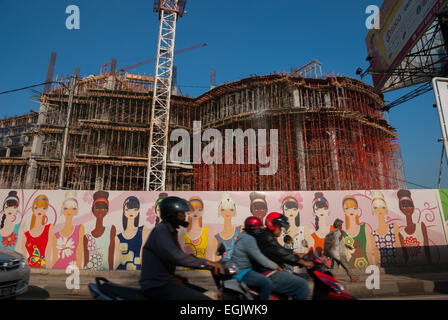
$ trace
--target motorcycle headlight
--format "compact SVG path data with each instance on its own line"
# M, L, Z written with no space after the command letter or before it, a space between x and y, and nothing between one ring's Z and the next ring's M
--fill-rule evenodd
M26 264L26 261L24 257L22 257L20 261L20 268L24 268Z
M239 273L239 270L236 264L232 261L228 261L226 264L225 269L226 269L226 273L230 275L234 275Z
M229 267L227 270L229 275L234 275L239 273L238 269L233 267Z
M334 283L335 289L337 292L338 293L340 293L344 291L344 286L342 284L338 283Z

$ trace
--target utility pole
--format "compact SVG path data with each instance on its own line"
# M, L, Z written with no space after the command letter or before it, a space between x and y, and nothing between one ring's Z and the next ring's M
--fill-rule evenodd
M62 149L61 162L59 176L59 183L58 188L61 189L64 187L64 177L66 157L67 146L71 117L73 105L73 101L75 90L77 84L77 80L80 71L79 67L77 67L71 81L69 89L69 96L67 114L64 130L63 145Z

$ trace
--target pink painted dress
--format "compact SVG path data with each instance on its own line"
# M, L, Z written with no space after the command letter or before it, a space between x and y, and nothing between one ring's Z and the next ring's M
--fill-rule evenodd
M79 235L80 225L77 225L74 230L72 234L68 237L62 236L60 232L55 234L56 238L57 257L58 259L55 264L53 268L56 269L66 269L69 264L76 264L76 254L79 242Z

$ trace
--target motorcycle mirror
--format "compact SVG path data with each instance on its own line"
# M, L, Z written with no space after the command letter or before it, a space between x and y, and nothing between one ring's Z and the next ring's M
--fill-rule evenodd
M226 249L223 243L221 243L217 250L217 255L219 256L223 256L226 251Z

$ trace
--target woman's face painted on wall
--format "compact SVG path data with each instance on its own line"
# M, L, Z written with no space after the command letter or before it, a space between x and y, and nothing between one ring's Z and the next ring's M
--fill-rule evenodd
M134 219L138 216L139 212L139 209L135 208L131 209L129 209L126 207L125 206L124 212L125 216L129 219Z
M372 210L375 215L380 216L384 216L387 212L387 207L385 203L381 201L375 201L372 205Z
M8 216L13 216L17 213L18 209L18 207L16 206L11 206L9 208L6 204L4 208L4 213Z
M328 216L329 212L329 208L328 207L316 208L316 206L314 211L316 215L316 216L320 217L319 218Z
M108 208L106 204L101 202L100 202L96 204L95 205L92 209L92 211L93 215L97 218L104 218L104 216L106 216L108 212Z
M75 216L77 214L78 210L78 208L77 207L69 206L64 205L62 209L62 211L63 215L67 217L68 216Z
M408 200L405 200L401 201L399 206L401 211L407 216L412 215L414 212L414 206L412 202Z
M284 214L287 218L291 218L291 219L296 217L299 213L299 209L297 208L284 208Z
M358 215L359 213L359 208L357 207L352 207L344 206L344 213L349 216L353 217Z
M200 219L198 218L202 217L203 213L203 209L201 208L196 208L192 211L187 212L188 217L192 218L193 219Z
M230 219L234 217L236 212L237 211L233 208L225 209L220 206L219 208L220 214L224 219Z
M48 210L48 206L42 207L40 207L36 205L33 208L33 214L37 216L45 216L47 214Z
M266 206L262 203L254 203L251 211L253 215L254 216L258 218L262 221L266 215L268 210L267 210Z

